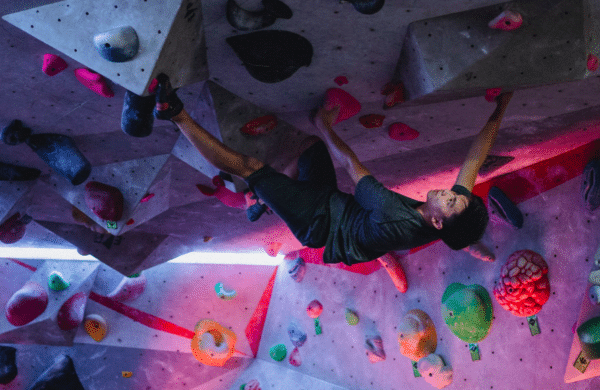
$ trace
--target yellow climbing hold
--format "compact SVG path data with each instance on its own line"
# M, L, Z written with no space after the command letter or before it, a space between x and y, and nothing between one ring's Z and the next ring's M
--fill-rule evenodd
M94 314L90 314L85 319L84 326L86 331L95 341L99 342L103 340L106 335L108 330L106 322L100 315Z
M122 375L124 378L128 378L132 377L133 373L129 371L122 371Z

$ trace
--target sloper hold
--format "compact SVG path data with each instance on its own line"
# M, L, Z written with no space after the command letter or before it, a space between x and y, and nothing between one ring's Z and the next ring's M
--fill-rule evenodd
M21 217L19 212L14 214L0 225L0 242L7 244L12 244L22 239L26 231L26 225L23 221L31 217Z
M124 26L94 35L94 44L100 56L109 61L114 62L125 62L134 58L138 52L139 48L139 39L134 28L130 26Z
M27 390L85 390L78 377L72 360L70 356L62 354L56 358L54 364L49 367Z
M8 321L15 326L21 326L29 323L39 316L45 311L48 304L48 296L46 290L39 284L30 280L20 289L14 293L7 303L5 313Z
M588 359L593 360L600 358L600 317L595 317L590 319L578 327L576 331L583 351Z
M290 8L285 4L278 0L264 0L262 1L264 8L263 10L255 11L248 11L240 7L235 0L228 0L226 14L228 22L235 28L242 31L256 30L270 26L275 23L277 18L290 19L293 14Z
M253 78L266 83L274 83L282 81L292 76L301 66L309 66L312 60L313 48L310 42L305 38L297 34L288 31L274 30L268 30L230 37L226 40Z
M67 63L60 57L54 54L45 53L43 59L42 71L49 76L53 76L59 73L68 67Z
M84 313L87 300L86 293L80 292L75 294L71 297L62 305L57 314L57 322L60 329L67 331L77 328L84 318Z
M357 11L363 14L370 15L374 14L381 10L384 4L385 0L341 0L340 3L351 3Z
M16 362L16 349L12 347L6 346L0 346L0 384L8 384L17 376L18 372Z
M118 188L98 182L91 181L86 184L85 191L85 201L87 206L92 210L94 214L103 219L109 221L119 221L123 215L124 201L122 193Z
M142 294L145 290L147 283L147 278L143 273L135 277L124 277L119 284L107 297L121 302L131 301L134 300Z

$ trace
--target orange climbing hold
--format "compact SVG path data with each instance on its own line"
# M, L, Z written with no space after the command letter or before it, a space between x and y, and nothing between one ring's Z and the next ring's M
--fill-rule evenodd
M395 286L400 292L405 293L408 287L407 282L406 276L398 255L393 252L390 252L378 258L379 261L386 270L390 276Z
M95 314L90 314L85 318L84 327L89 336L93 339L98 342L102 341L106 335L108 331L107 323L102 316Z
M280 250L283 244L280 242L270 242L266 244L265 250L268 255L272 257L276 257Z
M237 338L234 332L211 320L203 320L198 322L195 328L195 334L191 342L192 353L197 360L206 365L221 367L232 357L235 351L235 346Z
M114 93L110 87L107 81L103 76L88 69L83 68L79 68L74 71L76 77L78 81L91 90L101 96L105 97L110 98L114 97Z
M68 67L67 63L60 57L56 55L47 53L48 54L44 54L43 60L42 71L49 76L53 76L59 73Z

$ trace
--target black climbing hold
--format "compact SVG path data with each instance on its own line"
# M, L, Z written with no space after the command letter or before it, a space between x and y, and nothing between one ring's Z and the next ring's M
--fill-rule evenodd
M260 81L267 83L274 83L282 81L290 77L302 66L310 66L313 54L313 47L307 39L297 34L288 31L274 30L266 30L227 38L226 42L230 45L241 60L251 76Z
M581 187L581 194L586 208L591 212L600 206L600 160L591 160L586 166L582 175L583 180Z
M156 104L154 95L147 96L145 97L139 96L129 91L126 91L124 99L121 121L121 127L124 133L136 137L145 137L151 134L153 126L154 118L153 111Z
M228 0L226 13L228 22L235 28L242 31L247 31L256 30L270 26L275 23L277 18L290 19L292 16L292 10L285 4L278 0L263 0L263 9L259 11L248 11L240 7L235 0Z
M358 12L369 15L374 14L381 10L384 4L384 0L344 0L341 2L347 2L351 3Z
M41 172L40 170L34 168L24 167L6 163L0 162L0 181L22 181L35 180L40 176Z
M3 129L0 138L2 142L8 145L17 145L23 143L31 134L32 130L24 126L20 120L13 120L8 126Z
M67 136L58 134L37 134L29 137L26 142L38 155L43 160L59 174L68 179L74 186L83 183L89 176L91 172L91 164L79 150L76 145L73 139Z
M16 349L12 347L4 346L0 346L0 384L7 384L11 382L17 375L16 356Z
M85 390L76 373L72 359L67 355L59 355L56 359L53 365L48 368L36 381L28 390Z

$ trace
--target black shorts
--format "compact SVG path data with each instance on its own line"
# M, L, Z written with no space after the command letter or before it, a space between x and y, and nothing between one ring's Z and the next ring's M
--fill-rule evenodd
M332 193L337 191L337 180L334 166L324 141L318 141L302 153L298 161L299 176L296 181L266 165L245 179L251 190L285 222L295 236L303 245L314 248L319 248L325 246L329 230L330 221L329 208L329 199Z

